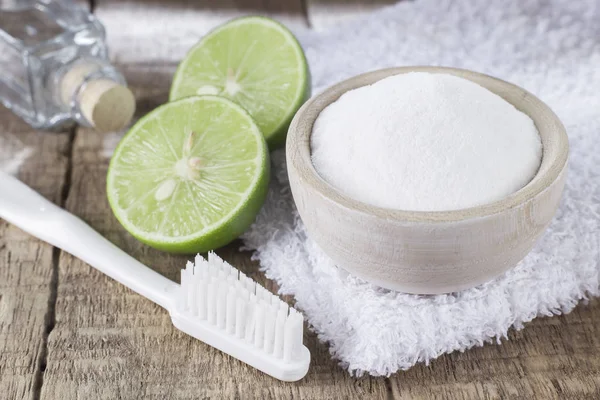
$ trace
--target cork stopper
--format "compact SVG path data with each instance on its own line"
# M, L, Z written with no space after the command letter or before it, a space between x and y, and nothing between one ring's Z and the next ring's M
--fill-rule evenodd
M83 115L97 130L102 132L115 131L125 128L132 118L135 111L135 98L128 88L111 80L103 79L89 81L79 95L80 108Z
M99 131L104 132L121 130L128 125L135 111L135 99L131 91L112 76L98 73L103 69L103 65L93 62L81 62L71 67L62 77L60 85L60 98L63 103L69 105L72 101L76 102L79 110L86 122ZM114 70L112 74L119 74Z

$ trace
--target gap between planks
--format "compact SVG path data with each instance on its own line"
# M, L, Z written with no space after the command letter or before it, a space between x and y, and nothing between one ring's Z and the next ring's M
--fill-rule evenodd
M48 339L55 326L56 320L56 308L59 268L61 249L54 247L52 249L52 273L50 281L50 293L48 301L48 306L44 321L45 329L43 333L42 348L39 362L33 384L33 399L41 399L42 390L44 383L44 377L48 359ZM66 146L65 153L67 160L67 164L63 179L63 185L58 203L59 206L64 208L71 188L73 161L73 157L74 143L78 127L74 125L69 131L68 141ZM95 0L77 0L75 1L93 12L95 4Z
M52 253L52 273L50 281L50 293L48 301L48 306L44 322L45 328L43 335L41 355L33 384L33 395L34 399L40 399L43 385L44 385L44 376L47 364L48 348L48 339L54 328L56 320L55 312L57 297L59 264L61 249L53 246ZM66 150L67 164L64 176L64 181L58 205L64 207L70 191L71 185L73 162L73 155L74 143L76 135L77 127L70 128Z
M306 24L309 29L313 28L312 22L309 17L309 11L308 13L309 7L309 0L300 0L301 8Z

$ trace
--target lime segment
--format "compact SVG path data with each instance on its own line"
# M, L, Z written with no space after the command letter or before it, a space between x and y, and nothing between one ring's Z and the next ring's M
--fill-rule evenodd
M253 222L265 199L269 177L268 149L261 132L245 110L225 98L213 96L194 96L161 106L142 119L131 129L118 146L109 167L107 182L108 199L115 216L128 231L139 240L162 250L176 252L203 252L225 245L240 235Z
M176 72L170 93L170 101L193 95L219 95L229 98L247 110L254 119L272 149L284 143L288 126L295 113L309 95L310 82L308 68L303 51L292 33L279 23L265 17L247 17L234 20L217 28L206 36L194 47L190 50Z

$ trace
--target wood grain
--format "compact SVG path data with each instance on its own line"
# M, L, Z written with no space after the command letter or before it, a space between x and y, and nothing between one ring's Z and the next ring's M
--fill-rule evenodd
M305 0L306 4L307 16L310 26L317 31L321 31L333 28L337 24L358 18L382 7L396 3L399 0Z
M99 398L217 398L270 399L313 398L381 398L387 391L384 380L368 378L353 380L330 359L326 349L313 334L307 334L306 341L312 353L311 368L307 377L298 383L292 384L279 382L180 332L172 326L167 312L71 256L63 253L60 257L55 315L56 324L48 339L48 358L41 398L52 399ZM80 217L128 253L173 280L178 280L178 272L188 257L170 255L153 250L139 243L124 231L110 212L105 193L105 177L109 159L104 156L103 135L83 129L77 135L74 143L72 184L66 204L68 210ZM130 66L123 69L138 99L153 98L152 102L142 103L139 108L141 113L166 99L169 81L164 71L145 66ZM273 288L250 259L250 253L238 253L239 242L220 250L219 254L256 280Z
M42 373L46 358L46 337L53 324L53 305L55 293L54 270L57 254L51 246L31 237L17 228L0 219L0 397L8 399L33 399L37 397L42 384ZM7 141L19 140L33 152L19 174L19 178L49 199L60 204L69 157L69 133L46 133L34 131L6 109L0 106L0 118L2 125L0 132L0 146Z

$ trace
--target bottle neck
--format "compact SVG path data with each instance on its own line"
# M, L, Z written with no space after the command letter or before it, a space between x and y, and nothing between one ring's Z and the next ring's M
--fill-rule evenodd
M135 102L133 96L127 87L123 76L111 65L103 60L89 58L75 61L64 68L58 76L55 94L59 103L71 114L71 118L82 126L93 127L101 131L108 131L119 130L125 127L130 120L135 109Z

